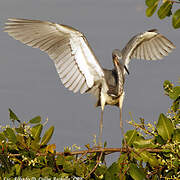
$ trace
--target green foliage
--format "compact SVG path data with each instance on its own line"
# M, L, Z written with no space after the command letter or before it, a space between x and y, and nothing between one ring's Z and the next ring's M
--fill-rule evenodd
M157 13L158 13L158 17L161 19L163 19L167 16L171 15L172 13L171 12L172 6L172 2L170 1L165 1L160 7Z
M159 117L158 123L157 125L157 129L158 133L165 141L170 140L172 136L174 131L174 127L172 121L166 117L162 112Z
M173 8L174 10L173 5L175 4L179 4L180 2L180 1L172 0L161 0L163 1L157 0L145 0L146 5L147 7L146 11L146 15L147 17L151 17L155 12L157 9L158 9L157 14L158 14L158 16L161 20L172 15L172 25L175 29L180 28L180 9L176 10L177 11L173 10L176 12L172 12ZM158 8L158 4L159 6L159 10Z
M107 142L104 143L104 148L92 147L89 144L85 145L85 150L80 151L80 147L74 145L71 147L66 147L62 153L57 153L55 144L48 144L54 131L54 126L50 127L42 136L42 131L45 126L41 123L42 119L38 116L26 122L21 122L15 113L10 108L10 118L12 121L12 127L9 125L1 127L0 136L0 178L13 178L17 177L26 178L34 177L63 178L73 178L97 180L127 180L132 179L137 180L152 179L152 180L165 178L180 179L180 110L179 106L180 100L180 86L174 86L170 81L165 81L163 85L165 94L172 100L172 105L166 114L161 113L159 116L158 122L153 125L149 123L146 124L144 119L140 118L139 124L132 119L129 123L136 129L127 131L123 140L123 148L119 148L116 152L120 152L119 158L108 167L106 166L105 159L106 155L114 152L111 148L107 148ZM95 139L93 144L96 144Z
M148 17L152 16L152 13L153 15L156 10L158 5L158 0L156 0L150 1L146 0L146 4L148 7L146 10L146 16Z
M47 144L51 138L54 131L54 126L51 127L47 130L42 138L41 144L40 145L42 146Z
M12 121L14 123L16 121L20 123L20 121L14 112L9 108L9 117Z
M180 9L178 9L174 14L172 20L172 24L175 29L180 28Z

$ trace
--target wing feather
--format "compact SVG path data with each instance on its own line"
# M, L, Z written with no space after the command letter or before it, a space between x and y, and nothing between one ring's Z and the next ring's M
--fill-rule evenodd
M138 59L153 60L162 59L163 57L168 55L175 47L175 45L163 35L157 32L157 30L153 29L154 30L145 31L147 32L137 34L137 35L130 39L130 40L122 50L121 52L122 54L122 59L123 59L126 66L128 66L130 59L134 58Z
M81 87L80 89L80 93L83 94L84 93L89 89L86 82L84 82Z
M140 59L141 58L140 55L140 46L136 48L138 49L136 50L137 52L137 58Z
M144 45L142 43L141 50L140 54L141 52L141 59L144 59Z
M159 51L158 49L159 49L158 43L156 39L154 39L152 44L154 47L154 51L157 58L158 59L162 59L164 57L162 53L161 52L161 47Z
M162 55L165 56L169 53L165 50L167 50L167 47L164 45L163 44L160 40L161 39L156 39L156 40L158 47L161 47L159 49Z
M75 80L70 87L70 89L72 89L75 94L77 92L76 88L82 77L82 75L80 73L79 75Z
M72 72L71 70L71 73L66 74L66 75L61 78L63 84L66 84L69 80L70 82L70 80L77 70L75 67Z
M69 87L69 90L73 91L76 85L81 77L79 72L75 75L78 75L74 77L76 78L73 78L73 82L72 80L71 83Z
M79 90L85 81L85 80L84 76L81 76L81 78L78 83L74 90L75 93Z
M73 89L70 89L70 85L71 86L75 80L79 75L79 73L78 69L77 69L71 78L71 79L68 80L64 85L67 89L68 87L71 91Z
M151 53L152 60L154 60L158 59L158 56L156 54L155 48L152 42L151 43L150 41L149 46Z
M60 77L64 77L68 75L69 73L71 76L71 71L73 71L73 68L76 67L75 62L73 60L72 63L64 69L62 69L64 70L60 72L59 70L59 73ZM77 69L78 68L76 68L76 69Z
M150 43L152 42L150 42L146 44L148 53L149 55L149 60L154 60L154 55L152 50L150 46Z
M20 41L23 43L46 52L50 57L53 61L61 79L64 86L75 92L79 91L79 89L82 94L92 87L97 82L101 83L104 79L104 72L99 63L88 43L85 37L82 33L75 29L71 27L59 24L57 24L45 21L35 20L20 19L10 18L6 23L4 31L6 32L15 39Z

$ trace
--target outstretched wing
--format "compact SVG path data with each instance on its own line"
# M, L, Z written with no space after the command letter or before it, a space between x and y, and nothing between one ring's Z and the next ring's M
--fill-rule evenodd
M94 85L94 83L101 80L104 76L104 72L94 54L87 41L85 37L82 33L75 29L71 27L67 26L44 21L35 20L17 19L12 18L7 20L5 27L5 32L6 32L15 39L20 41L25 44L26 44L35 48L39 48L47 53L53 61L61 80L65 87L74 92L80 91L82 93L86 92L90 88Z
M125 62L126 67L131 59L135 58L136 59L153 60L162 59L163 57L168 55L175 47L175 45L164 36L162 34L158 33L156 29L152 29L143 33L140 33L133 37L122 50L122 58Z

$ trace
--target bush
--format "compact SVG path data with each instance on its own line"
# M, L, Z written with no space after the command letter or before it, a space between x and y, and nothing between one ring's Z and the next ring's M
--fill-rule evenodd
M132 130L127 131L123 140L123 148L107 148L105 142L104 147L90 147L90 144L85 145L85 150L81 150L75 145L65 148L64 152L56 152L55 148L56 148L55 144L48 144L52 136L54 130L53 126L48 129L42 137L42 130L44 126L41 121L40 115L27 122L21 122L11 109L9 109L10 118L13 124L1 127L0 138L0 178L16 178L32 178L30 177L38 178L38 177L79 179L106 179L104 180L133 179L138 180L151 179L155 180L160 178L179 179L180 175L180 111L179 107L180 99L180 86L175 86L168 81L164 81L164 85L165 94L173 101L171 106L166 115L162 113L159 116L158 122L154 125L149 123L145 123L145 119L141 118L139 124L132 119L129 123L135 128ZM111 167L107 167L105 161L105 156L114 152L120 152L120 155L117 161L112 163Z
M146 5L147 7L146 11L146 15L147 17L151 17L156 11L158 8L157 14L159 18L161 20L172 15L172 26L176 29L180 28L180 9L178 9L178 5L180 4L180 0L161 0L163 1L157 0L145 0ZM160 6L160 7L157 6L161 5ZM176 3L176 7L175 5Z

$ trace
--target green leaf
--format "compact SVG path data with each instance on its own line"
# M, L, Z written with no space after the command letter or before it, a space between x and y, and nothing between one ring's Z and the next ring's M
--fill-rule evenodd
M77 163L75 165L75 172L76 176L78 176L84 178L85 176L86 168L85 164L81 163L83 164Z
M163 138L159 135L155 136L155 139L156 143L163 145L166 143Z
M43 137L42 136L41 146L46 145L49 141L51 138L54 131L54 126L51 126L45 133Z
M65 160L68 161L70 161L75 160L74 156L70 155L69 156L65 156Z
M168 119L162 112L159 117L159 119L157 125L157 130L159 135L165 140L170 140L172 135L174 131L174 127L170 119Z
M37 140L35 139L40 139L40 136L42 131L43 125L42 124L38 124L38 125L32 127L31 129L31 133L34 139Z
M41 121L41 117L39 116L34 117L33 119L29 120L29 123L34 124L40 123Z
M158 12L157 12L160 19L164 19L167 15L168 17L168 15L170 12L172 8L172 2L171 1L167 1L163 3L159 9Z
M19 119L13 111L9 108L9 118L12 120L13 124L15 120L20 123L20 120Z
M40 148L39 140L35 140L31 142L30 142L28 146L32 148L32 149L37 151L41 149Z
M165 80L163 84L164 91L169 94L170 91L171 93L173 86L171 82L169 82L171 81Z
M102 165L97 167L95 171L96 176L101 179L101 177L103 177L107 169L107 167L106 166L102 164Z
M173 15L172 20L172 24L175 29L180 28L180 9L178 9Z
M6 141L6 138L2 132L0 134L0 139L1 143L2 141Z
M25 168L27 169L23 169L22 173L22 177L27 177L25 178L30 177L40 177L41 171L41 169L35 169Z
M158 2L158 0L146 0L145 2L148 7L152 7L154 4Z
M136 164L132 163L130 165L129 173L132 178L136 180L142 180L146 179L146 177L143 171L144 170L140 170L142 169L138 168Z
M19 177L21 170L21 165L19 164L15 164L16 175L18 175Z
M24 129L21 125L21 127L15 128L15 130L17 133L24 134Z
M157 8L158 4L158 2L154 3L156 4L152 4L154 5L149 7L146 9L146 15L147 17L151 17L153 15Z
M104 148L107 147L107 141L105 141L104 144Z
M64 172L60 174L60 176L61 174L60 179L68 179L69 175L69 173L64 173ZM70 179L70 178L69 177L69 179Z
M46 167L41 170L42 177L45 177L51 175L52 171L53 171L52 168L48 167Z
M180 107L179 104L180 106L180 101L179 100L175 100L177 101L174 101L172 106L171 107L172 111L177 112L177 111Z
M180 95L180 86L177 86L171 89L173 90L170 92L169 93L169 97L174 100L176 100Z
M4 130L5 135L8 139L10 141L14 143L18 142L17 141L16 135L15 135L14 131L10 128L6 128L5 132Z
M153 156L151 155L152 154L146 151L144 151L140 153L140 155L142 159L144 162L148 162L151 166L155 167L159 166L158 160Z
M130 158L133 159L134 159L140 162L143 161L142 158L139 153L140 150L138 149L135 150L138 152L134 152L136 151L130 153ZM128 163L130 162L128 161L127 161Z
M1 154L0 152L0 156L1 168L3 166L6 170L6 171L8 175L11 169L11 163L9 158L7 154Z
M156 173L154 176L153 174L152 180L159 180L159 177Z
M142 139L137 138L134 142L133 145L134 147L141 148L154 148L158 146L153 143L154 139L146 139L140 138Z
M180 143L180 129L176 129L174 132L173 141L178 141L176 142Z
M118 162L119 166L123 165L124 167L125 162L128 161L128 157L126 153L122 154L119 156Z
M169 18L172 14L172 7L171 9L168 13L167 15Z
M109 171L106 171L105 176L105 180L113 180L112 175Z
M126 143L130 146L131 146L137 137L138 136L138 132L135 130L131 130L127 131L125 135Z
M63 166L63 170L66 172L71 173L73 172L73 166L71 162L67 161L65 161Z
M8 178L11 179L11 177L14 177L14 169L12 167L9 172L6 171L4 178L5 176L8 180Z
M169 171L165 173L165 177L168 179L172 179L170 178L174 175L174 171L173 170L169 170Z
M59 165L63 165L65 161L64 156L60 155L57 156L56 164Z
M117 162L114 162L108 169L105 174L105 180L119 180L119 173L120 169Z

